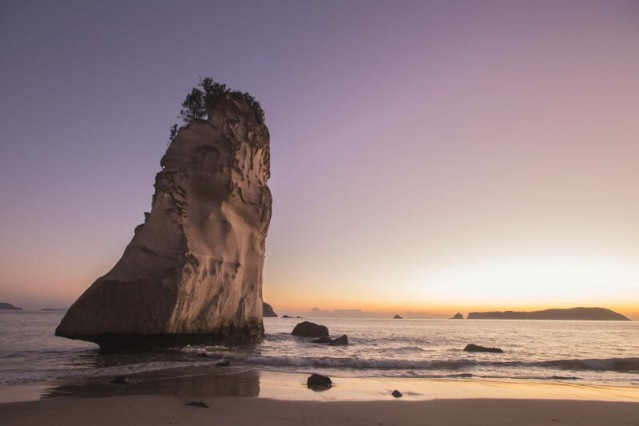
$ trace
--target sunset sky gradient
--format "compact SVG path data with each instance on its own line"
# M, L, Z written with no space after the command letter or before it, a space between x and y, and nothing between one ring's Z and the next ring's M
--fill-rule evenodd
M4 1L0 7L0 194L0 300L28 307L68 306L96 279L115 264L151 204L154 178L183 98L199 77L209 75L237 90L249 90L262 104L271 136L273 219L268 237L264 295L278 311L308 311L311 307L389 312L424 312L444 316L472 310L604 306L639 320L639 3L635 1L256 1L107 1Z

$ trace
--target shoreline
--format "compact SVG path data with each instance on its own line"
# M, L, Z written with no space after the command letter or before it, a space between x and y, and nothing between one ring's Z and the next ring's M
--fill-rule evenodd
M236 397L290 401L324 401L341 402L364 401L384 401L393 400L391 393L397 389L403 394L402 401L416 401L472 399L563 400L623 402L639 403L639 386L613 386L582 384L565 381L548 382L511 380L396 378L389 377L361 378L332 376L333 388L319 392L306 388L306 380L309 374L273 372L253 369L239 371L230 369L226 370L196 372L179 377L152 377L135 375L129 376L131 383L124 385L111 383L112 377L93 378L88 381L60 381L48 383L13 385L0 385L0 406L10 403L70 398L100 398L111 397L156 396L203 398L219 398Z

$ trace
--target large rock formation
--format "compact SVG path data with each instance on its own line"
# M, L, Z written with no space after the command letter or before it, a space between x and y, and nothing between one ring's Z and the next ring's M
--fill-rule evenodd
M472 312L468 314L467 319L499 319L522 320L595 320L618 321L631 321L626 317L609 309L601 308L590 308L578 307L580 308L560 309L549 309L540 311L526 312L507 311L487 312Z
M145 222L136 228L134 237L113 269L95 282L69 309L56 331L56 335L95 342L106 350L141 345L167 345L216 340L229 337L254 338L263 335L262 310L262 274L265 251L265 240L271 216L272 197L266 182L270 175L269 131L241 93L226 91L207 107L208 119L194 119L177 133L161 161L162 171L157 173L151 213L145 215Z

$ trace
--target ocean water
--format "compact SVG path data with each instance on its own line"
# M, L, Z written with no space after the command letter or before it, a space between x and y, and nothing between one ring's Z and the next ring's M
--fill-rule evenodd
M78 382L103 381L117 375L159 378L172 378L214 373L223 369L214 365L221 360L231 361L231 367L223 368L224 372L240 372L254 370L294 373L324 373L335 377L376 378L430 378L453 381L494 380L561 382L589 385L609 385L639 387L639 322L563 321L327 319L309 320L326 325L334 338L347 333L351 345L342 347L311 344L310 339L294 337L290 333L300 319L265 318L266 335L262 342L240 346L202 345L138 354L101 354L93 344L54 337L53 331L63 316L63 312L0 312L0 383L5 386L58 382ZM469 343L502 348L505 353L467 353L462 350Z

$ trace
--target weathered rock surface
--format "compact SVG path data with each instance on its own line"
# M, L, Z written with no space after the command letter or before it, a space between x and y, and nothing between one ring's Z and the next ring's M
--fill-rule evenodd
M499 353L503 353L503 350L499 348L493 347L485 347L473 344L468 344L464 349L464 351L469 352L480 352Z
M278 316L270 304L263 302L263 317L278 317Z
M270 175L269 133L267 128L260 122L242 97L234 93L227 93L208 109L207 120L195 119L179 130L161 161L162 170L157 174L151 211L144 223L136 228L134 237L113 269L95 282L69 309L56 331L56 335L95 342L105 349L119 349L141 345L165 345L217 340L223 338L254 338L263 335L262 310L262 275L265 251L265 240L271 216L272 197L266 182Z
M308 321L304 321L304 322L297 324L294 328L292 332L293 335L305 337L318 337L329 336L329 332L326 326L316 324Z
M460 313L457 313L452 317L449 319L463 319L463 315Z
M605 308L597 308L599 307L590 308L578 307L580 308L560 309L549 309L540 311L526 312L508 311L486 312L473 312L469 313L467 319L498 319L531 320L597 320L620 321L630 321L630 319L621 314Z

